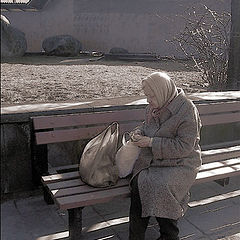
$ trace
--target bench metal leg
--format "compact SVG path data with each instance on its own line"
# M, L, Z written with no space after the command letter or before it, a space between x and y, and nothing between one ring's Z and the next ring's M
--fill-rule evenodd
M217 183L224 187L224 186L229 184L229 177L226 178L217 180L214 181Z
M69 239L72 240L79 240L82 230L82 211L83 207L79 207L79 208L70 209L68 210L69 226Z
M42 187L43 191L43 194L45 202L49 205L54 204L54 201L51 196L47 189L48 188L44 186Z

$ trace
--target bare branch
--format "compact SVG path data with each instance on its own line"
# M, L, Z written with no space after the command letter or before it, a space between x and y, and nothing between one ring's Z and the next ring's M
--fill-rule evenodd
M196 12L195 8L190 9L190 11L183 18L185 19L186 23L184 30L175 36L172 42L178 45L185 56L190 57L194 61L196 69L198 69L202 74L202 78L208 83L210 87L214 87L218 86L223 88L226 82L227 78L228 57L229 45L230 20L231 20L229 13L219 13L210 9L205 5L203 5L204 12L200 14Z

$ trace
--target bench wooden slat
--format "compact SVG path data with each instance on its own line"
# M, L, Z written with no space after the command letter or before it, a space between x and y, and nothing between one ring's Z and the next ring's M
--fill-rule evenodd
M116 121L120 123L121 132L123 132L131 130L143 121L145 109L134 109L132 110L123 110L107 112L88 113L48 116L34 117L33 122L35 130L43 130L49 129L49 131L39 132L35 134L37 144L43 144L63 142L70 141L74 141L82 139L90 139L98 134L112 122ZM203 104L197 105L200 112L200 116L203 126L220 124L240 121L240 102L229 102L227 103L221 103ZM69 127L67 129L56 129L64 127ZM78 127L80 128L69 129L71 127Z
M53 190L60 189L69 188L79 186L85 185L86 184L82 182L80 178L76 178L78 179L68 180L52 183L47 184L47 187L50 189L48 190Z
M34 117L33 120L34 127L36 130L53 128L68 127L83 125L104 124L111 122L117 121L119 122L127 120L130 121L139 120L143 120L145 111L145 109L135 109L131 110L125 110L106 112L87 113L73 114L64 115L46 116ZM200 115L204 114L223 113L223 112L228 113L226 112L240 111L240 103L236 101L236 102L217 103L199 104L196 105L200 113Z
M197 104L196 107L197 107L200 114L209 114L218 113L227 112L240 111L240 103L239 101L235 101L235 102L216 103L201 104Z
M63 209L68 209L86 206L93 205L98 203L102 203L107 202L117 197L125 197L129 196L130 193L128 185L124 187L114 188L112 189L90 193L88 193L64 197L56 198L56 201L59 206L60 209L65 210Z
M70 170L71 171L76 171L78 169L79 165L80 164L74 164L72 165L67 165L56 167L54 167L54 170L58 173L65 172Z
M79 178L72 180L68 180L69 173L64 173L66 174L58 174L62 177L60 182L47 184L44 181L44 184L48 186L49 189L55 197L61 196L69 194L70 195L78 193L83 190L86 191L90 191L88 192L99 190L104 190L101 188L93 188L89 186L82 182ZM240 164L240 158L235 158L237 159L231 159L219 162L210 163L202 165L197 177L197 182L199 182L203 175L208 179L213 177L212 175L214 174L218 177L215 179L219 179L219 175L232 173L233 168L235 170L239 168ZM127 179L120 179L117 185L113 188L120 186L129 184ZM70 175L75 176L79 176L78 172L74 172ZM51 178L49 179L55 179L55 177Z
M104 124L106 125L112 122L116 121L120 123L123 121L144 121L144 109L136 109L134 110L124 110L116 112L102 113L94 113L76 114L68 115L52 116L34 117L33 120L35 130L52 129L52 128L69 127L91 125L97 124L98 125ZM231 117L236 118L236 121L240 121L240 112L239 114L240 109L238 109L238 112L234 112L228 111L220 113L220 105L219 107L219 111L215 111L221 114L213 114L209 115L204 113L208 113L208 111L200 111L201 119L204 125L210 125L214 124L214 120L220 119L219 123L233 122ZM213 113L214 112L210 105L206 107L209 108L209 112Z
M202 151L202 157L203 163L207 163L217 161L219 161L232 158L239 157L240 157L240 146L232 146L234 147L223 148L219 149L209 150Z
M59 183L60 185L64 182L69 182L69 184L66 186L69 187L70 182L69 180L73 180L78 179L81 181L78 182L78 184L84 185L85 183L80 180L80 179L79 172L77 171L73 171L75 172L68 173L56 174L50 175L46 177L42 177L43 184L48 186L51 190L56 190L57 188L53 186L57 186L59 185L55 183ZM240 163L240 158L236 158L232 159L203 164L201 167L200 171L205 171L210 169L219 168L227 166L231 166ZM73 184L75 184L75 181L72 181ZM121 181L122 179L118 180Z
M41 132L37 132L36 135L36 143L39 144L44 144L53 143L70 141L74 141L82 139L88 139L95 135L99 134L106 126L98 126L96 127L87 128L73 129L59 130L55 131Z
M79 172L75 171L73 172L66 173L60 174L54 174L46 176L43 176L42 178L42 182L45 184L58 182L64 180L68 180L75 179L80 177L79 174Z
M109 201L116 197L125 197L129 196L130 192L128 185L123 187L115 188L109 190L99 191L91 193L78 194L76 195L56 198L56 202L58 203L60 209L67 209L86 206ZM198 173L197 178L194 184L199 184L205 182L212 181L223 178L231 176L235 176L239 174L240 170L240 164L238 164L233 167L225 167L208 171L200 172Z
M239 122L240 120L240 112L233 112L235 113L230 113L218 115L202 115L200 116L201 120L203 126L212 125L222 124L226 123L230 123Z
M51 190L52 195L56 198L59 197L63 197L63 196L80 194L88 192L101 191L106 189L119 187L122 186L127 186L128 184L128 180L126 179L120 179L116 185L111 187L105 188L95 188L87 185L77 186L79 187L65 188ZM223 172L224 171L226 170L226 167L230 167L234 168L235 164L238 168L238 166L240 163L240 158L236 159L232 159L220 162L216 162L208 164L204 164L201 169L200 172L205 172L211 170L218 170L218 172L222 172L220 168L224 168Z
M217 161L222 161L222 160L235 158L240 156L240 146L235 146L231 147L218 149L202 151L202 159L204 164ZM72 164L74 165L61 166L54 169L57 171L67 171L67 172L59 174L54 174L42 177L42 182L45 184L52 183L64 180L75 179L73 178L78 178L79 176L78 172L76 172L78 168L78 164ZM69 169L70 170L72 171L70 173Z
M38 132L35 134L36 138L36 143L39 144L57 143L59 142L74 141L82 139L89 139L98 134L102 131L108 126L106 125L99 125L99 126L83 128L73 129L56 130L52 131L44 132ZM201 116L201 119L203 126L221 124L231 122L239 122L240 120L240 113L230 113L222 116L215 115L207 116ZM120 125L120 129L121 133L132 130L132 129L141 124L141 122L135 121L136 122L132 122L124 124L123 123Z
M89 139L97 135L107 127L108 126L101 125L103 126L91 127L87 128L71 129L60 130L45 132L38 132L35 134L36 138L36 143L39 144L57 143L59 142L74 141L82 139ZM131 123L121 124L120 128L120 132L121 134L127 131L131 130L140 124L139 122L133 122L135 123Z
M234 147L235 146L240 145L240 139L238 140L230 141L226 142L214 143L215 144L201 145L202 152L203 151L210 150L218 149L222 149L230 147Z
M209 163L217 161L216 162L216 163L223 164L227 165L231 163L231 161L237 161L239 160L234 160L234 158L240 157L240 146L233 146L233 147L210 150L202 151L203 163L205 164L201 167L211 166L206 164ZM60 170L61 171L68 171L64 173L53 174L47 176L43 176L42 179L43 184L57 183L57 182L79 178L78 168L78 164L73 164L75 165L62 166L55 169L56 171ZM231 160L222 161L226 159L230 159ZM69 173L68 170L73 170ZM81 184L85 184L82 181Z
M107 124L111 122L115 122L130 121L135 121L137 120L142 121L144 118L145 109L136 109L132 110L124 110L112 112L106 112L88 113L76 114L60 115L52 116L34 117L33 120L34 127L36 130L43 129L56 128L65 127L69 127L85 125L92 125L96 124L98 125L103 124Z
M190 207L201 206L208 204L210 204L217 201L225 200L231 198L237 197L240 196L240 190L235 190L237 191L231 191L227 193L219 194L218 194L214 196L199 200L196 200L188 203L189 208Z
M220 168L228 166L229 167L234 167L234 165L240 164L240 158L233 158L235 159L231 159L222 161L218 161L205 164L202 165L200 171L200 172L207 171L215 169L220 169Z
M98 191L102 191L108 189L121 187L126 186L128 186L129 182L127 179L120 179L115 186L112 186L104 188L97 188L86 185L71 188L61 189L56 189L51 191L52 196L53 196L56 198L65 196L69 196L73 195L93 192Z
M240 172L240 164L238 164L231 167L224 167L217 169L215 169L207 171L200 172L197 174L197 178L195 182L195 184L199 184L200 183L212 181L225 178L227 177L234 176L238 175Z
M206 144L204 147L205 149L208 148L212 148L221 147L221 148L214 149L212 150L203 150L202 153L203 163L207 163L217 161L221 161L221 160L233 158L238 157L240 156L240 145L238 146L231 146L235 144L240 144L240 141L235 141L233 142L222 143L219 145L220 144L209 145L209 147ZM78 164L74 164L72 165L68 165L57 167L54 168L56 172L62 172L70 170L75 171L78 169ZM226 145L226 147L224 147L222 146ZM227 147L230 146L232 147Z

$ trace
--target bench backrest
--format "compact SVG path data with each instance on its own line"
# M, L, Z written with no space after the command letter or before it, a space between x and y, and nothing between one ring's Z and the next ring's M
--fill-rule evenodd
M120 125L120 132L130 131L144 120L145 109L132 109L128 110L122 110L99 112L83 113L63 115L32 117L36 140L36 144L43 144L63 142L85 139L89 139L93 137L103 130L108 125L113 122L118 122ZM203 126L239 122L240 122L240 102L238 101L229 102L196 104L200 114L201 121Z

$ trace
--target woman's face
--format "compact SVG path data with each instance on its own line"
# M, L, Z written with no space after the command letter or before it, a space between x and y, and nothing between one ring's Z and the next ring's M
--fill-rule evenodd
M147 84L143 82L143 91L147 98L147 102L153 107L156 108L158 107L158 103L154 93Z

